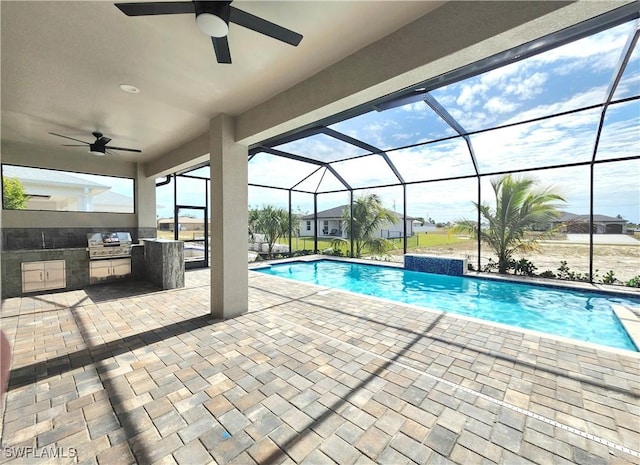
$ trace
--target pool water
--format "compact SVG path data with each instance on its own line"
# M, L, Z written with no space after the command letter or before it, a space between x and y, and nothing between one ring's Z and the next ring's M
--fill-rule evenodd
M305 262L288 262L254 270L259 272L400 302L473 317L575 339L633 351L638 351L612 310L611 304L640 306L640 299L621 298L600 293L575 291L551 287L469 277L457 277L410 271L399 268L325 260Z

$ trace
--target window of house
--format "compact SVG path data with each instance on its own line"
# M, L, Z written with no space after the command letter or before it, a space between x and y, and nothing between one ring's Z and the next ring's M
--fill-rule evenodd
M306 222L306 230L309 231L311 230L311 222L312 221L308 220Z
M134 179L106 176L4 164L2 168L3 198L3 209L45 210L52 211L129 213L134 213Z

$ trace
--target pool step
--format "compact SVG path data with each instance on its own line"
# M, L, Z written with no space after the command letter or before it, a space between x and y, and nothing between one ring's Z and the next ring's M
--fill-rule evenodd
M637 315L640 308L633 308L621 305L615 304L611 306L615 314L620 321L636 347L640 352L640 319Z

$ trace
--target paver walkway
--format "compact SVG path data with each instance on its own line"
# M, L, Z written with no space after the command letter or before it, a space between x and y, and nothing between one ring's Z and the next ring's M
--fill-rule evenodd
M627 464L640 462L640 356L634 354L557 341L456 317L280 279L250 271L250 312L232 320L216 321L208 316L209 271L187 271L187 288L161 292L145 284L96 286L86 290L4 300L1 324L14 344L12 375L3 418L1 463L165 464L372 464L492 464Z

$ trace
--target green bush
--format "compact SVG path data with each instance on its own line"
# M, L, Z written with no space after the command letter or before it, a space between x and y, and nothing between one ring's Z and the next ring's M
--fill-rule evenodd
M558 269L558 272L556 276L557 279L566 280L579 281L588 282L589 278L588 274L584 274L571 271L566 261L561 261L561 265Z
M625 283L625 285L629 287L640 288L640 275L637 275Z
M615 274L613 270L609 270L603 277L602 282L604 284L615 284L620 281L615 277Z
M533 263L526 259L522 258L517 263L515 260L511 260L510 267L514 269L514 274L517 274L529 276L534 276L537 268Z

